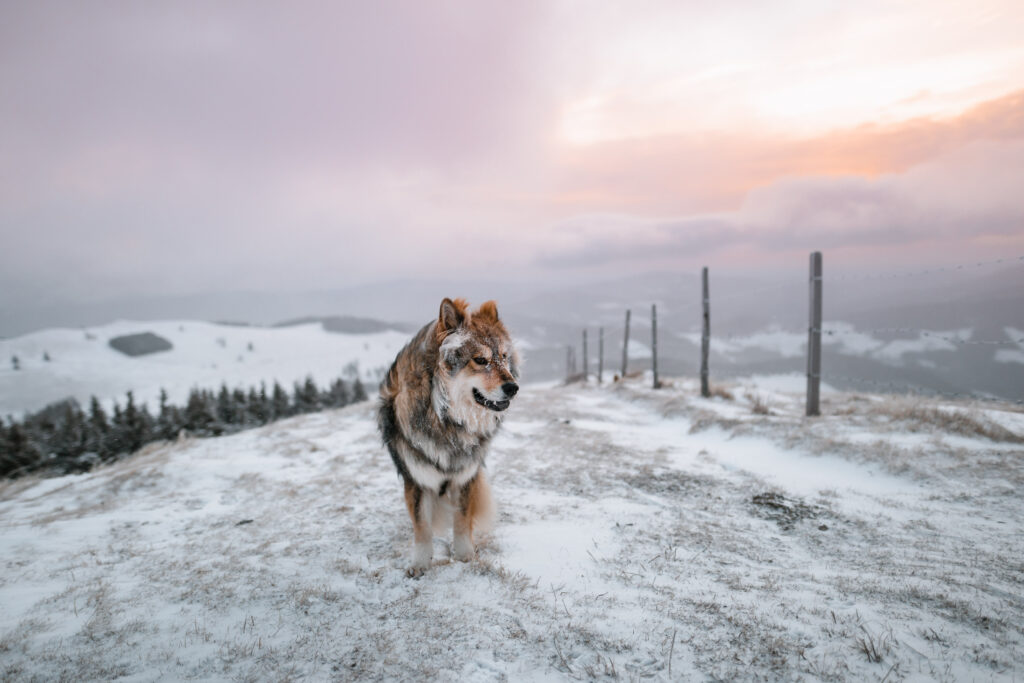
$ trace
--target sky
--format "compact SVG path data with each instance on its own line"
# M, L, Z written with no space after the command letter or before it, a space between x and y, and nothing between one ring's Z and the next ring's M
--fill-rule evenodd
M752 272L806 267L808 251L824 250L827 263L852 270L905 267L1024 255L1024 9L1017 0L842 2L820 0L669 2L289 2L41 2L0 4L0 306L227 290L308 290L417 278L554 282L702 266Z

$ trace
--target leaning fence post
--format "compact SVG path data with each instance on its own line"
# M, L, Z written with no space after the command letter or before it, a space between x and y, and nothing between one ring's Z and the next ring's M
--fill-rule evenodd
M582 333L582 371L584 382L586 382L588 374L588 359L587 336L587 331L585 328Z
M655 389L659 388L657 360L657 328L656 305L652 303L651 312L652 334L652 354L653 388Z
M808 342L806 416L820 416L819 402L821 367L822 290L822 252L813 252L810 256L810 281L809 332Z
M700 372L701 382L701 395L704 397L710 397L709 381L709 369L708 364L710 341L710 317L708 268L704 267L702 273L703 327L701 345L701 368Z
M603 334L603 327L599 327L599 352L598 365L597 380L598 384L602 384L603 366L603 353L604 349Z
M625 379L627 371L628 361L628 351L630 322L630 310L627 308L625 319L625 326L622 361L621 378Z

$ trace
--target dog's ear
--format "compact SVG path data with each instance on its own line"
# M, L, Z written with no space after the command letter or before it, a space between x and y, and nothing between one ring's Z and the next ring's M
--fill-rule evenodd
M457 299L453 300L446 298L441 302L438 323L438 331L444 333L451 332L462 326L465 323L467 303L462 299Z
M493 323L497 323L499 319L495 300L484 302L473 315L474 318L479 318L485 321Z

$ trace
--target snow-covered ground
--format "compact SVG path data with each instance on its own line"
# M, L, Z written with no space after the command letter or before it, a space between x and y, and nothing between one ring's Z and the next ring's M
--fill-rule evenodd
M92 394L103 400L124 402L125 391L132 390L136 399L155 407L161 386L168 391L171 404L184 404L190 387L215 389L224 381L230 388L259 386L262 381L270 387L276 379L291 392L292 383L310 375L322 386L343 375L350 378L354 366L364 381L375 381L410 337L407 333L392 331L369 334L339 334L325 331L319 322L280 328L234 326L196 321L120 321L96 328L45 330L0 342L0 416L38 410L50 403L74 396L84 407ZM171 350L132 358L108 346L112 337L150 331L174 344ZM17 355L21 368L14 371L10 358Z
M84 475L5 482L0 489L0 678L20 680L316 679L495 680L627 679L1020 680L1024 675L1024 445L1024 414L989 403L979 407L869 395L825 394L822 419L803 419L801 396L771 382L728 385L729 396L700 399L692 382L678 382L654 392L637 380L615 385L529 386L517 397L488 463L500 516L472 563L448 562L448 538L436 539L435 566L419 581L404 576L412 534L395 472L375 433L372 403L295 418L233 436L152 446L142 453Z

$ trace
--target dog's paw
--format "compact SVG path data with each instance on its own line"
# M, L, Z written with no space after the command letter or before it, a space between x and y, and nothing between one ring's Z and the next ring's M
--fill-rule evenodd
M470 537L466 536L456 536L453 541L452 550L452 555L454 559L465 562L473 559L475 555L475 550L474 545Z
M432 543L419 543L414 546L411 565L406 574L412 578L417 578L423 574L431 565L433 553Z

